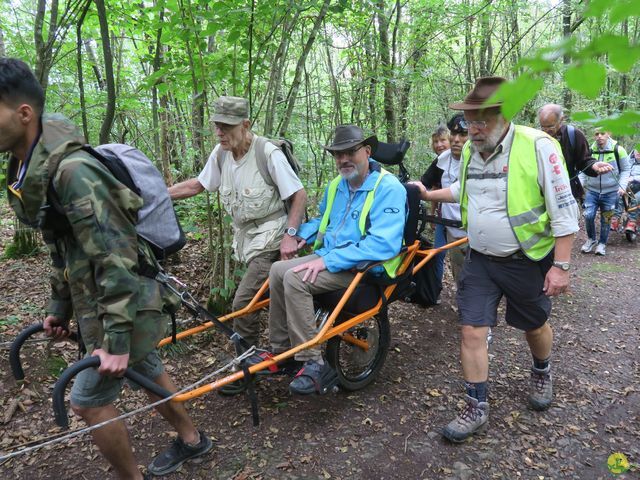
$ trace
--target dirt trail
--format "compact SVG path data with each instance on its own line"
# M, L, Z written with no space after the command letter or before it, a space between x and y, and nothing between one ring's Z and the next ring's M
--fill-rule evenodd
M612 479L606 460L614 452L624 453L630 462L640 464L640 289L640 249L614 233L606 257L578 254L583 235L575 243L572 293L555 300L552 320L555 336L553 363L556 396L552 408L543 414L526 408L529 355L522 335L502 324L495 328L490 367L490 425L486 432L458 446L442 440L439 430L452 418L462 397L458 351L459 339L451 291L444 292L442 305L427 310L397 301L391 308L392 348L377 382L356 393L339 392L322 397L296 398L287 393L287 378L269 378L258 383L261 425L253 429L247 398L206 395L188 404L192 416L217 440L214 452L198 464L189 463L166 479L484 479L495 478L558 479ZM53 379L49 372L74 359L73 346L55 346L47 353L46 343L26 346L25 368L29 382L18 388L9 373L6 349L0 350L0 446L1 451L56 432L49 397ZM39 321L46 294L47 257L41 255L25 260L3 260L0 264L0 342L10 340L23 326ZM0 466L0 479L101 479L114 477L87 437L10 460ZM190 382L215 368L211 363L219 355L221 339L205 333L167 358L169 372L182 382ZM170 439L158 415L143 414L128 421L140 464L145 466ZM202 269L201 244L193 243L185 250L183 263L175 271L194 286ZM129 410L144 403L144 395L127 390L119 406ZM0 240L3 245L9 240L9 221L3 204ZM614 478L640 478L640 467ZM17 397L19 404L7 423L1 423ZM45 362L48 353L57 360ZM83 426L73 419L72 428Z

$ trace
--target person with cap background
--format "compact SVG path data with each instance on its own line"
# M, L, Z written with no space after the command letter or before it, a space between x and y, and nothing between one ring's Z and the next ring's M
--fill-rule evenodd
M543 132L511 123L501 112L501 102L487 102L506 80L500 77L480 77L463 102L451 104L450 108L463 111L470 141L463 146L459 179L448 188L429 192L422 186L422 199L429 201L460 202L463 227L467 230L469 249L458 282L457 298L461 331L461 361L467 396L464 410L442 430L444 437L453 442L461 442L485 426L489 418L487 332L497 321L497 308L502 296L506 297L506 323L523 331L533 358L530 377L529 405L537 411L550 407L553 395L550 361L553 339L553 333L548 321L551 309L551 297L565 292L569 285L570 258L574 235L578 230L578 207L572 195L567 172L558 142Z
M447 124L449 132L449 149L440 153L436 161L436 167L441 171L440 180L441 188L447 188L453 184L457 179L459 170L462 149L468 138L468 134L464 120L463 114L457 113L451 118ZM462 267L467 246L466 244L449 250L450 254L449 260L454 280L457 280L460 271ZM449 220L460 221L460 208L458 204L454 203L443 203L440 208L441 218ZM466 232L460 228L449 226L443 226L445 229L445 241L441 244L434 244L435 247L439 247L457 240L466 236Z
M386 261L396 256L401 251L406 215L406 190L395 176L381 169L381 165L370 158L378 143L376 136L365 137L363 130L355 125L342 125L335 128L333 144L323 147L333 155L339 176L329 183L319 206L320 216L301 225L297 235L299 249L307 245L313 245L314 252L308 255L274 263L269 274L270 290L269 335L273 354L278 354L312 339L317 333L312 295L347 287L354 277L353 268L363 261ZM290 385L290 392L298 394L309 394L319 391L324 370L331 367L324 364L320 346L297 352L294 359L305 363ZM378 275L393 274L398 262L391 261L375 267L372 273ZM369 217L364 230L360 224L361 214ZM374 198L366 214L366 197Z
M283 152L265 138L251 132L248 100L239 97L223 96L214 101L215 112L212 119L219 142L210 155L204 168L198 176L171 186L169 190L172 199L190 198L206 189L211 192L219 191L223 206L232 219L234 234L234 253L238 260L247 265L247 269L235 293L232 309L238 310L247 305L267 278L272 263L280 258L285 260L293 258L297 253L297 231L304 214L307 196L300 180L289 164ZM234 331L238 333L251 345L257 344L260 332L259 311L234 319ZM270 181L264 178L257 163L265 160Z

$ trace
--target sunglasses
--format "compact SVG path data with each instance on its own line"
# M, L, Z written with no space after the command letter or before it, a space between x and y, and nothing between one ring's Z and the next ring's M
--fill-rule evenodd
M359 146L349 149L338 151L332 151L331 154L332 154L334 158L339 158L343 156L354 156L360 149L364 147L364 145L359 145Z

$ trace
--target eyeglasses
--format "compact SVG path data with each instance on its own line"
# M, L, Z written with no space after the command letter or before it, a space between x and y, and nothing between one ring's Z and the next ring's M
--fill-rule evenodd
M339 158L343 156L354 156L360 149L364 147L364 145L360 145L358 146L350 149L338 151L332 151L331 154L332 154L334 158Z
M550 130L554 130L555 129L559 126L560 122L556 122L556 123L549 125L545 125L539 124L540 129L544 131Z
M486 128L487 124L487 122L483 120L473 120L475 121L467 120L462 120L458 123L462 128L467 130L471 127L473 126L477 129L482 129Z

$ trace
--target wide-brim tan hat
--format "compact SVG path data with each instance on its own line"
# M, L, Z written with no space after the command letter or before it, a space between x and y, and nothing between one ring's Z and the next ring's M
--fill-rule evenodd
M491 76L493 77L481 77L477 79L473 89L469 92L462 102L453 103L449 105L449 109L466 111L469 110L481 110L489 108L499 107L502 105L502 101L487 104L485 103L498 89L501 85L507 81L504 77Z
M214 114L211 121L232 125L237 125L249 117L249 105L248 100L240 97L226 96L221 96L214 102Z
M359 127L355 125L341 125L336 127L334 134L333 143L322 147L330 152L346 150L361 144L371 146L372 154L376 150L378 143L378 138L374 135L365 138L364 131Z

